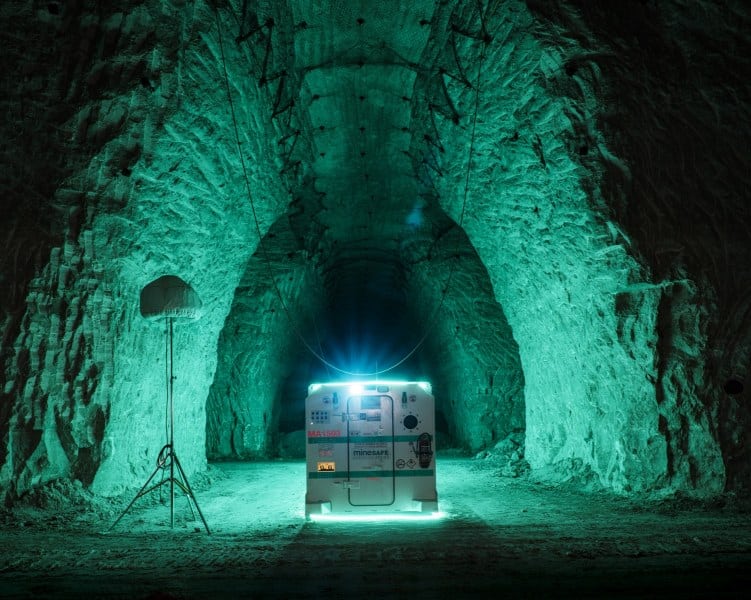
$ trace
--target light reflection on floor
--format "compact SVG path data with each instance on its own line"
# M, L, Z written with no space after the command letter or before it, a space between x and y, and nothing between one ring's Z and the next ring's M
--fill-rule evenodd
M38 511L33 521L20 514L0 534L0 579L0 595L15 597L127 597L234 598L238 597L329 598L376 595L380 598L518 596L521 589L530 597L644 597L712 597L751 585L751 529L748 511L703 508L699 505L648 504L601 494L583 494L565 486L551 487L524 480L502 478L486 463L465 459L439 457L436 465L439 506L446 518L419 522L308 522L304 518L305 468L304 461L275 461L260 463L222 463L213 465L211 486L196 485L196 497L212 531L209 536L192 516L185 498L177 494L175 528L169 528L169 506L147 498L142 498L113 530L107 531L117 512L104 521L83 507L69 506L65 517Z

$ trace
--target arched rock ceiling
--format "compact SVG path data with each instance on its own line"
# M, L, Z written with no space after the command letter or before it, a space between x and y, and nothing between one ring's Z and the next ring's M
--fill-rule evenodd
M306 157L316 189L322 194L322 213L317 217L326 229L326 241L333 246L329 267L330 277L345 281L354 276L353 287L370 273L387 287L403 288L399 252L400 241L409 225L409 217L417 199L417 188L411 162L407 154L411 139L411 92L429 34L434 2L412 3L409 8L387 4L367 5L355 2L299 2L291 2L294 23L298 24L294 39L295 68L301 76L301 88L296 103L310 129L302 134L310 137L311 157ZM330 281L331 288L339 288L337 281Z
M289 255L288 303L305 303L295 290L320 276L326 304L366 280L399 292L392 301L437 306L453 264L459 281L438 324L444 340L457 331L475 330L446 349L451 378L472 385L461 426L469 439L472 402L485 402L488 431L504 400L489 392L508 349L499 342L492 360L483 352L481 328L487 323L499 340L505 330L491 292L508 317L524 372L528 458L535 469L591 472L605 485L621 491L669 487L711 492L746 481L751 462L742 438L750 419L744 396L723 396L722 381L748 369L751 344L749 241L749 8L742 2L458 1L419 2L127 1L103 3L14 0L3 3L3 173L2 338L1 483L17 492L59 476L73 476L109 493L144 475L162 439L152 423L161 410L163 337L137 316L139 289L163 274L179 274L212 309L198 324L179 328L185 406L177 420L189 472L205 465L205 403L217 365L217 344L243 273L258 273L259 239L276 263ZM275 311L271 282L257 294L267 297L259 330L282 332L266 315ZM237 433L259 447L257 429Z

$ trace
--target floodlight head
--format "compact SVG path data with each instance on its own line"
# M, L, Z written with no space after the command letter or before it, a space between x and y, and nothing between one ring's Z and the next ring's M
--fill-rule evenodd
M171 275L164 275L145 286L140 293L140 312L143 317L151 319L168 317L172 318L197 319L201 316L202 303L198 295L190 285L177 276Z

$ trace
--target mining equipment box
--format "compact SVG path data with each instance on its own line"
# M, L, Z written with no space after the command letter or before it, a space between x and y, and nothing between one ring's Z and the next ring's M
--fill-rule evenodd
M438 511L437 501L435 460L435 406L431 385L426 382L375 382L319 383L310 385L306 402L306 446L307 468L306 516L317 514L429 513Z

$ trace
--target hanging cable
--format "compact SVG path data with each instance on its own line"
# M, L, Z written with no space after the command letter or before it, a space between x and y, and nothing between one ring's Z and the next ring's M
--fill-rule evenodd
M249 202L257 235L268 273L276 294L289 323L296 335L310 353L325 365L336 371L348 374L347 372L337 367L318 354L305 339L290 314L274 276L267 250L263 242L263 236L251 190L247 168L243 154L240 140L239 131L234 103L232 96L226 64L220 15L218 10L215 6L215 15L218 31L218 38L224 78L236 142L245 184L246 192Z
M165 371L166 393L167 398L170 399L170 388L171 382L170 367L171 361L169 351L169 345L168 341L169 331L166 318L165 320ZM170 430L169 426L170 418L170 412L169 401L165 405L165 439L169 444L170 436Z
M475 146L477 117L479 110L479 100L482 69L485 58L485 51L489 40L484 40L479 63L475 88L475 98L469 149L462 203L459 220L457 226L462 229L468 196L472 161ZM376 375L391 370L405 361L420 348L436 324L438 315L444 304L457 263L456 259L451 263L449 274L443 287L439 303L428 322L423 335L409 354L393 366L372 375ZM458 258L458 246L455 246L455 258Z
M316 351L303 336L292 317L276 282L267 250L263 242L263 236L252 193L247 168L241 146L238 123L227 70L221 22L218 7L214 4L214 9L218 32L218 37L223 74L238 152L247 194L260 246L271 282L290 326L300 341L311 354L329 369L348 376L365 377L376 377L397 368L409 359L420 348L435 325L438 314L443 305L456 267L455 262L451 264L449 275L443 288L440 301L429 321L422 336L410 351L398 361L386 368L367 373L355 372L340 368L326 359L321 352ZM472 128L462 204L458 226L462 226L467 201L472 160L475 142L477 117L479 109L479 96L482 67L485 56L486 41L482 48L475 92L475 104L472 121Z
M314 330L316 335L316 339L319 351L321 356L325 356L324 355L322 344L316 321L313 315L313 322ZM326 368L329 379L331 379L331 374L330 369L328 365L324 363L324 365Z

